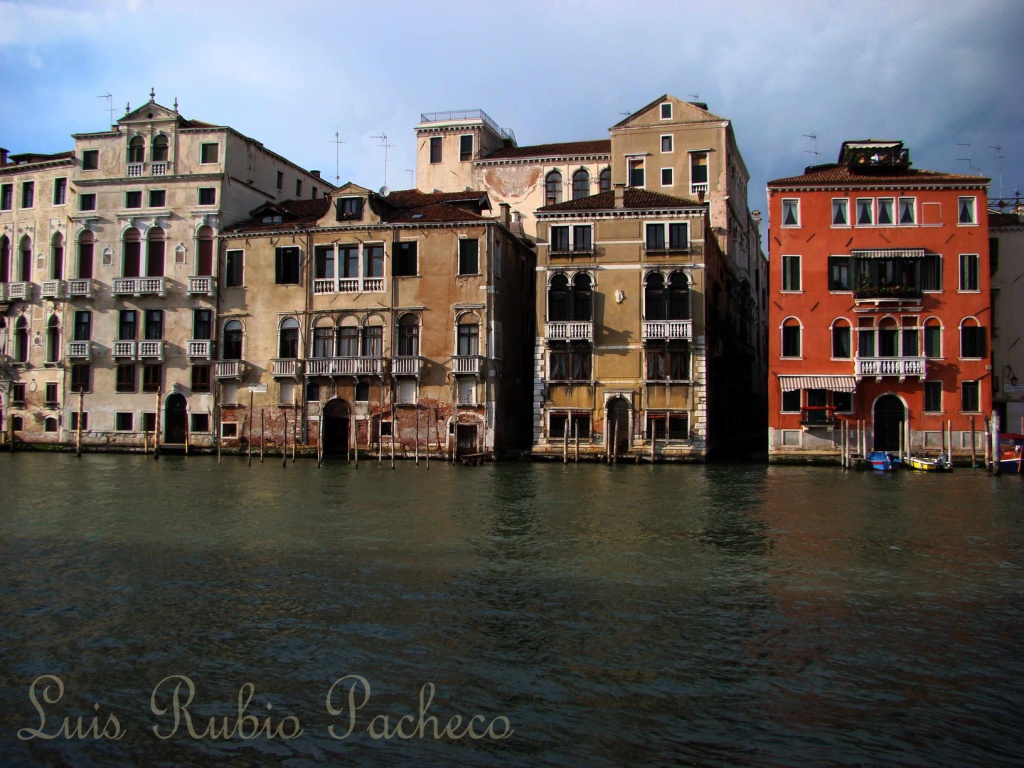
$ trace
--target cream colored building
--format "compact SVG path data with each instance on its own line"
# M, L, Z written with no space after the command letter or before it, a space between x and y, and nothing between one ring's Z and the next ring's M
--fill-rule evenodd
M1017 199L1011 212L989 210L989 222L992 304L993 313L992 334L993 405L1000 414L1004 431L1024 433L1024 339L1024 279L1019 278L1024 270L1024 208Z

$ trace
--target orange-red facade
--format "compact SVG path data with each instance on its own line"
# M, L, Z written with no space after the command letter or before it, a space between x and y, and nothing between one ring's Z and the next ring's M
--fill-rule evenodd
M991 321L986 178L913 170L901 142L845 142L837 164L808 168L802 176L768 182L771 299L769 303L769 452L773 460L839 457L843 422L862 428L867 450L903 451L917 454L970 453L973 421L979 451L985 414L991 413L990 348Z

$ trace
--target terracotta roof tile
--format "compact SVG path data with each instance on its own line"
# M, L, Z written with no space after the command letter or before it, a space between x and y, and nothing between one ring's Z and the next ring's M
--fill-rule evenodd
M628 188L624 190L623 203L623 208L632 209L694 207L703 205L696 201L653 192L639 188ZM538 212L555 212L581 210L614 210L614 191L606 191L599 194L538 208Z
M836 184L855 186L874 186L880 183L911 186L923 183L940 182L952 182L967 183L980 186L984 185L990 180L975 176L929 171L910 168L894 174L874 173L851 173L846 165L827 165L812 168L801 175L768 181L768 186L811 185L819 185L826 186Z
M609 139L557 143L527 146L502 148L483 159L488 160L573 155L609 155L611 151L611 143Z
M410 223L451 223L480 220L481 221L490 220L475 212L443 202L428 205L397 209L392 213L382 216L382 221L389 224Z
M391 191L387 196L382 198L385 202L398 208L419 207L443 202L448 203L466 201L476 202L486 197L486 193L481 191L469 190L454 192L424 192L414 189L400 190Z
M290 200L279 203L267 203L252 211L249 218L223 229L223 233L271 231L294 229L298 230L314 225L331 207L330 198L318 198L316 199ZM264 214L260 211L281 212L282 221L263 223Z

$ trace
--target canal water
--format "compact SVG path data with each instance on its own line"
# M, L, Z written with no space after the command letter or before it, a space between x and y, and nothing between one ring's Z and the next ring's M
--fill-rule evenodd
M0 454L0 759L4 766L304 766L308 765L529 766L1019 766L1024 735L1024 481L966 470L949 475L845 473L835 469L749 465L625 466L512 463L472 467L359 464L265 463L199 458Z

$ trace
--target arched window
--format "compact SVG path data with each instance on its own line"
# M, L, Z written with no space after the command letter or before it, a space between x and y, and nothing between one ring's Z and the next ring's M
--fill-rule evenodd
M465 314L459 318L457 330L457 347L456 354L459 356L474 356L479 354L479 320L474 314Z
M129 141L128 148L128 163L144 163L145 141L143 137L139 136L135 136Z
M14 339L14 360L17 362L27 362L28 358L29 343L28 332L28 324L26 318L22 315L15 324Z
M690 319L689 300L689 287L686 275L682 272L676 270L670 277L668 289L668 320L683 320Z
M320 398L320 386L318 382L314 381L308 381L305 390L306 402L319 402Z
M545 182L545 206L562 202L562 175L558 170L553 170L546 175Z
M20 245L20 268L19 273L21 282L30 282L32 279L32 245L31 238L26 234L22 239Z
M645 281L644 300L644 319L649 320L663 320L668 319L668 298L665 286L664 276L656 272L648 275Z
M0 283L10 283L11 267L10 239L5 235L0 235Z
M63 278L64 246L64 237L60 232L56 232L51 241L51 256L50 279L59 280Z
M92 278L92 268L93 248L96 241L96 236L87 229L78 237L78 263L76 272L80 280L87 280Z
M942 325L938 318L932 317L926 320L924 327L924 353L926 357L933 358L942 358Z
M60 357L61 340L60 335L60 326L58 318L52 315L47 324L46 361L50 363L57 362Z
M414 357L419 355L419 322L417 316L408 312L399 319L398 330L398 356L410 356Z
M606 167L599 173L599 192L611 191L612 186L611 183L611 171L610 167Z
M294 318L287 318L282 321L279 331L279 342L278 357L281 359L296 359L299 355L299 322Z
M590 321L592 318L592 285L590 276L585 273L579 273L573 278L572 303L572 319L576 321Z
M831 358L848 359L852 357L852 331L850 323L842 317L834 321L831 331L832 335L832 347Z
M885 317L879 322L877 338L878 342L878 357L899 357L899 327L895 319L891 317Z
M146 264L147 268L146 275L151 277L164 275L165 243L165 238L164 231L159 227L152 227L147 234L147 255Z
M157 162L166 162L168 159L168 136L161 134L154 138L151 151L152 157L152 161Z
M241 360L243 349L243 328L241 323L235 319L225 324L223 334L223 348L222 359L227 360Z
M590 173L585 169L579 169L573 173L572 180L572 199L579 199L589 196L590 192Z
M799 321L795 318L791 317L785 319L782 326L782 357L790 357L797 358L801 357L802 328Z
M551 322L566 321L570 319L570 296L568 278L563 274L556 274L549 283L548 298L548 320Z
M138 229L134 228L128 228L123 235L123 254L122 277L139 277L141 273L141 235Z
M985 328L981 326L975 318L969 317L963 320L960 327L961 341L960 358L979 359L986 357L986 337Z
M316 321L313 331L312 357L317 358L329 358L333 356L334 352L334 328L328 318L321 318Z

